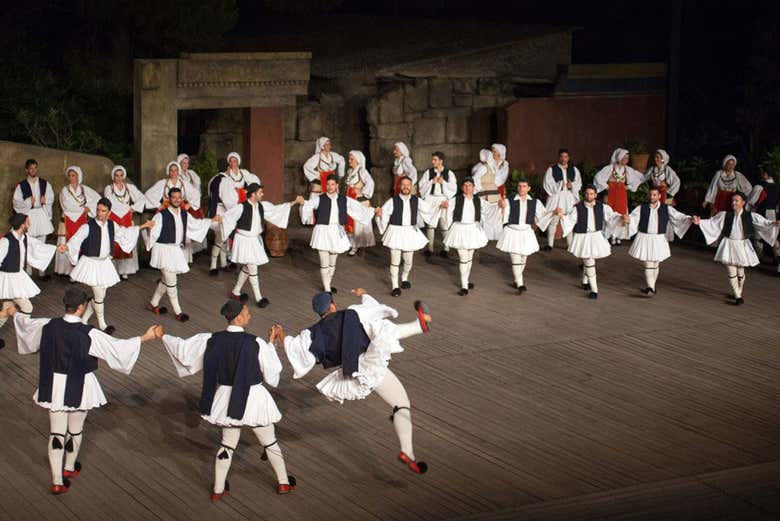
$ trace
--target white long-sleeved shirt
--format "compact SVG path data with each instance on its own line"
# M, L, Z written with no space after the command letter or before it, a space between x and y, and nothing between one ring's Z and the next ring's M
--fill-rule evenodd
M121 190L115 184L111 184L105 187L104 192L104 196L111 201L112 205L111 212L118 217L122 218L130 211L138 213L143 212L147 201L145 195L133 184L126 182Z
M612 177L613 170L617 175L625 175L625 184L628 191L635 192L638 188L645 180L645 176L641 173L627 165L623 166L611 164L602 168L594 177L594 182L597 192L600 193L608 189L610 182L615 180Z
M439 202L427 200L418 197L418 212L416 223L417 228L424 227L426 223L430 223L438 221L439 212L443 210L439 206ZM390 198L383 204L381 215L376 218L377 225L379 229L380 233L384 233L387 228L390 224L390 220L394 210L394 198ZM402 215L402 222L401 226L411 226L412 215L410 199L412 195L406 196L398 194L403 204Z
M182 210L170 207L158 213L153 218L154 225L151 227L149 242L147 247L149 251L156 244L162 231L162 218L163 212L168 212L173 216L175 231L175 241L172 245L181 245L184 237L183 230L184 230L181 215ZM211 219L198 219L190 215L187 218L187 239L196 242L203 242L211 224Z
M46 201L41 206L41 197L39 183L39 177L32 178L27 175L27 180L30 184L32 196L26 199L23 198L20 185L16 186L13 196L13 204L14 210L18 213L28 214L32 208L44 208L50 220L51 219L54 200L54 194L51 183L47 182L46 190L44 196Z
M200 190L190 183L182 176L178 176L175 182L169 178L161 179L156 182L144 193L147 200L147 208L152 209L157 209L161 207L164 201L168 200L168 191L172 188L179 188L182 192L183 200L189 204L194 209L199 209L201 196Z
M374 214L374 208L361 205L356 199L346 198L348 216L361 224L366 225L370 224ZM301 216L303 224L312 224L314 221L314 211L319 208L319 204L321 196L308 199L301 208ZM339 218L337 198L339 194L330 194L326 193L322 194L331 199L329 221L329 225L339 225ZM318 222L316 226L322 226Z
M681 184L680 178L672 168L667 165L660 169L654 166L647 170L645 177L645 181L651 186L657 187L666 182L667 188L666 192L669 197L674 197L679 191Z
M25 269L24 262L26 253L28 263L33 267L40 270L45 270L56 252L56 247L53 245L49 245L31 236L27 235L27 240L29 252L26 251L23 239L25 234L21 234L16 231L11 231L19 242L20 264L19 272ZM4 261L7 254L9 245L7 237L0 237L0 264Z
M730 174L720 169L713 177L705 195L705 202L712 204L715 202L718 192L722 190L729 191L740 191L747 195L752 191L752 186L745 176L738 171L734 171Z
M252 204L252 220L250 230L237 230L237 233L254 237L260 236L263 231L262 220L267 221L280 228L286 229L288 225L291 203L282 203L277 205L264 201ZM225 212L222 223L223 231L223 237L229 236L236 227L243 213L244 205L242 204L236 206ZM263 206L263 219L261 220L259 215L258 204Z
M393 172L395 176L406 176L410 178L413 185L417 184L418 178L418 173L416 168L413 163L412 158L404 156L403 157L394 159Z
M100 195L93 189L83 184L79 184L75 190L69 185L64 186L60 192L59 197L59 203L64 214L72 221L77 221L86 209L89 215L94 217L96 214L96 208Z
M667 205L668 211L669 224L679 238L683 237L692 223L691 217L678 211L672 206ZM661 207L662 203L658 202L655 206L651 204L648 219L647 234L665 234L666 230L659 230L659 221L658 212ZM639 232L642 205L637 205L629 215L629 238Z
M447 198L453 197L457 192L457 182L454 173L450 170L447 180L442 177L443 169L437 170L432 168L425 171L420 178L418 184L420 196L424 198L432 196ZM441 182L437 183L430 179L430 174L432 170L435 172L435 178L441 179Z
M350 169L347 174L346 180L347 186L354 187L360 180L364 184L360 194L367 199L370 199L373 195L375 187L374 180L368 171L364 167L360 167L357 169Z
M524 198L517 194L511 200L507 200L507 204L502 213L502 221L509 229L524 230L531 228L527 223L528 204L533 198L529 195ZM548 212L543 202L537 198L535 208L534 221L539 228L543 231L547 229L552 217L552 213ZM516 200L520 201L519 208L519 224L509 224L510 209L512 202Z
M345 158L336 152L331 151L329 157L322 152L313 155L303 164L303 170L306 177L309 181L320 180L320 171L336 171L339 179L343 178L345 174Z
M616 212L608 205L604 203L604 228L603 230L609 237L611 229L622 224L622 215ZM578 212L576 207L563 216L561 220L561 224L564 236L569 234L573 230L577 223L578 217ZM587 222L586 233L590 233L597 232L594 208L596 203L581 202L587 210Z
M701 220L699 226L705 239L708 244L713 244L718 240L723 232L727 211L721 211L711 218ZM763 240L771 246L773 246L777 240L778 234L778 229L774 221L769 220L752 211L750 214L755 233ZM742 224L742 210L734 216L731 232L727 238L733 240L744 240L746 239Z
M139 230L138 226L126 227L114 225L114 241L119 245L121 249L127 253L132 252L136 245L138 240ZM67 243L69 260L75 265L78 262L80 250L83 243L87 238L89 234L89 224L83 224L71 238ZM95 221L101 229L101 243L98 258L103 259L110 257L113 251L113 244L110 240L108 221L102 222L96 219Z

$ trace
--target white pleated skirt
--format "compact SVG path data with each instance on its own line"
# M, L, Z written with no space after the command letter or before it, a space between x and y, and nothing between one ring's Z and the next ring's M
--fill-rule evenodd
M398 339L397 325L389 320L382 319L376 323L372 323L373 339L364 353L360 355L358 362L358 370L350 377L344 377L342 368L338 368L330 373L317 384L318 390L329 400L342 403L346 400L352 400L365 399L382 381L387 373L391 355L402 352L403 348Z
M108 403L95 374L92 372L85 374L83 388L81 404L77 407L64 406L64 401L67 378L67 374L57 373L53 374L52 394L50 402L43 402L38 400L38 391L37 389L32 399L40 406L53 412L64 411L68 411L87 410L97 408Z
M230 260L235 263L242 264L251 264L260 265L267 264L269 259L265 251L263 240L260 236L253 236L236 233L234 236L232 246L230 253Z
M30 224L27 234L33 237L40 237L48 235L54 232L54 228L51 219L44 208L37 207L39 208L32 208L28 213Z
M183 248L177 245L155 243L152 247L150 264L153 268L162 269L178 274L186 273L190 270Z
M132 257L124 259L114 259L113 262L116 270L119 275L131 275L137 273L139 269L138 257L137 248L134 248L132 252Z
M573 193L567 190L568 191L562 191L549 195L545 204L546 208L553 210L560 207L566 214L577 204L578 200L573 194Z
M638 260L646 262L660 262L665 260L671 256L669 244L665 233L659 234L649 234L638 232L628 252L630 256Z
M106 288L116 285L120 280L119 276L110 257L100 259L82 255L74 268L71 272L70 277L73 281L81 283L91 287Z
M40 289L33 281L23 268L20 272L4 272L0 271L0 299L29 299L39 294Z
M501 251L508 253L523 255L530 255L539 251L539 245L533 228L529 227L522 229L514 228L510 226L505 226L499 238L496 247Z
M335 253L343 253L347 251L351 248L351 244L348 235L342 226L338 224L332 224L324 225L318 224L313 227L310 245L313 249Z
M450 248L459 249L478 249L487 245L488 240L480 225L476 223L462 223L456 222L451 225L444 240L444 245Z
M758 265L760 262L751 241L747 239L737 240L727 238L723 238L718 247L715 257L715 261L728 265L744 267L750 267Z
M354 222L354 232L348 236L352 247L359 248L372 247L376 245L376 240L375 238L372 224L365 225L358 222Z
M428 244L428 240L424 233L416 226L389 225L386 230L382 238L382 244L387 248L405 251L417 251L423 248Z
M568 249L570 253L579 258L586 259L591 258L595 259L604 258L611 254L611 248L609 243L606 239L601 231L584 233L573 233L571 244Z
M232 387L221 385L216 388L210 415L202 415L202 418L212 424L224 427L233 427L248 426L253 427L270 425L278 422L282 416L272 397L266 388L261 384L255 384L250 387L245 409L244 416L239 420L227 417Z

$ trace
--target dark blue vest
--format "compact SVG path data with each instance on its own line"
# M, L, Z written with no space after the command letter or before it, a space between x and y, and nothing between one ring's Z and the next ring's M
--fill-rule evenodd
M246 201L242 204L243 208L242 213L237 223L237 228L243 230L250 231L252 226L253 211L252 202ZM261 202L257 202L257 207L261 223L261 227L264 217L264 210Z
M227 416L235 420L241 420L244 415L249 392L251 386L261 383L263 379L258 359L259 353L259 347L256 336L243 332L222 331L213 334L208 341L203 360L203 381L199 409L201 413L207 415L211 414L211 410L217 387L221 385L232 386Z
M588 233L588 215L587 208L583 203L579 203L575 206L577 213L577 222L574 228L574 233ZM600 202L596 202L593 208L594 214L596 231L602 231L604 226L604 205Z
M356 311L348 309L337 311L327 316L309 329L311 336L311 344L308 350L324 368L342 366L343 375L350 378L358 369L358 358L368 347L370 340L363 327Z
M649 203L643 203L640 208L640 217L638 230L643 233L664 234L667 228L669 220L669 216L668 205L660 203L657 211L658 223L657 231L648 232L648 227L651 208Z
M19 184L23 199L27 199L32 197L32 189L29 181L26 179L19 183ZM39 177L38 179L39 187L39 194L45 197L46 193L47 185L47 181Z
M431 186L430 195L444 195L443 183L441 184L432 184ZM450 174L451 172L448 168L444 167L441 173L441 176L444 182L448 182L450 178ZM437 175L434 168L431 168L428 170L429 174L429 180L433 180ZM436 190L437 186L439 189L437 194Z
M518 225L520 217L520 199L512 199L510 202L510 211L508 221L504 226L509 225ZM526 203L526 215L525 224L529 225L533 225L535 221L537 199L528 199Z
M753 239L755 234L754 228L753 226L751 213L748 211L743 209L741 216L741 221L743 233L745 239ZM734 215L734 211L728 210L726 214L724 222L722 237L729 238L733 227Z
M462 218L463 209L465 197L461 191L455 197L455 208L453 214L453 222L460 222ZM478 197L471 197L474 205L474 222L481 222L481 199Z
M557 163L552 168L552 175L554 180L558 183L563 182L563 171ZM566 177L568 182L573 182L575 178L575 166L571 165L567 165L566 172Z
M227 177L221 173L219 173L208 183L209 203L207 217L211 218L216 216L218 204L222 202L219 193L221 181Z
M93 327L79 322L75 323L66 322L63 318L54 318L42 328L40 344L40 360L38 402L51 402L54 373L67 374L64 401L65 406L76 408L80 406L82 399L85 374L98 370L98 359L89 354L92 339L88 336Z
M393 210L389 222L390 224L399 226L403 225L403 216L404 202L400 195L395 195L393 198ZM413 227L417 225L417 221L419 202L418 196L410 195L409 199L410 211L410 223Z
M766 210L775 210L778 205L779 196L778 185L775 183L771 183L764 181L758 184L762 185L763 191L766 196L758 205L757 210L764 216L766 216Z
M25 233L22 240L25 247L25 259L20 259L20 249L18 240L11 230L4 236L8 241L8 250L5 257L0 265L0 271L13 273L21 271L21 269L26 262L28 247L27 237Z
M159 236L157 242L163 244L175 244L176 240L175 227L175 218L169 209L165 209L160 213L162 220L162 228ZM182 223L183 234L181 244L186 243L188 213L180 208L179 212Z
M81 247L80 254L89 257L99 257L102 243L102 234L100 225L93 218L89 218L87 224L89 228L89 233L87 237L83 242ZM109 255L111 255L115 238L115 223L109 219L107 222L110 246L109 247Z
M326 194L321 194L318 207L315 212L316 224L321 224L325 225L330 224L331 204L331 198ZM346 225L347 221L347 197L343 194L338 194L337 200L339 220L339 224Z

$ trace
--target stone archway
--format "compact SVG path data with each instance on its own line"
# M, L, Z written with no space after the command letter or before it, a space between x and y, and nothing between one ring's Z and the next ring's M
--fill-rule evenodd
M177 111L191 109L246 108L247 136L242 154L246 167L262 176L269 198L280 197L284 190L284 145L283 110L295 110L296 96L307 94L310 71L311 52L280 52L276 53L224 53L184 54L178 59L134 60L134 122L135 168L139 185L146 187L161 175L167 162L177 155Z

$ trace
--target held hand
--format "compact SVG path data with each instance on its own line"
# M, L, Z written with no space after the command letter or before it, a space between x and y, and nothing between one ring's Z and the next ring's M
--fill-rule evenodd
M701 218L697 215L693 215L692 218L692 223L695 225L699 225L701 221Z
M41 195L40 198L40 202L41 206L45 205L46 203L46 199L44 195Z
M216 223L221 223L222 221L222 216L218 215L215 215L211 220Z
M572 190L572 186L573 186L571 181L567 181L566 186L566 188L570 190L571 188Z
M624 224L629 224L630 222L630 218L628 214L626 214L622 216L622 221L623 219Z
M444 200L440 205L441 208L447 209L449 206L449 202L448 200Z
M668 198L667 201L667 205L672 206L676 206L676 200L673 198Z
M303 196L299 195L292 201L291 205L303 205L305 202Z
M564 214L563 209L559 207L554 210L554 214L558 216L558 217L562 217Z
M34 196L32 196L30 197L31 203L31 207L34 207L36 203L36 200Z
M184 211L188 211L190 208L190 204L187 202L183 202L181 205L181 206Z
M277 324L273 326L276 331L276 340L283 342L285 338L285 334L283 329L281 325Z
M62 254L67 253L68 249L67 244L61 244L57 246L57 252Z
M366 294L366 291L362 288L351 289L351 293L358 297L361 297Z
M148 220L138 227L140 228L138 229L149 229L153 227L154 223L154 221L150 220Z
M155 338L159 339L163 337L164 333L164 328L160 325L155 325L154 328L154 332Z
M507 206L506 199L502 197L499 201L498 206L503 209Z
M375 207L375 216L380 217L382 216L382 209L381 207L377 207L376 209Z
M146 342L153 339L157 338L157 328L161 329L159 325L151 325L144 334L140 337L142 342ZM159 334L162 336L162 333Z
M0 318L13 317L17 310L16 305L11 302L6 302L3 307L0 311Z

